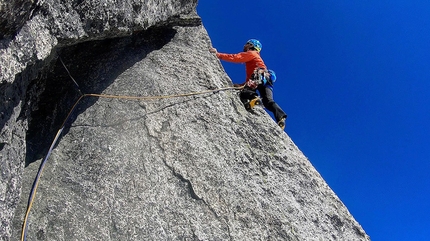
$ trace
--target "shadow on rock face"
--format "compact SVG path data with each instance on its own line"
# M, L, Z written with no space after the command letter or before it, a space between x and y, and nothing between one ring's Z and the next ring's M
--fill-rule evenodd
M177 34L175 29L168 27L158 27L137 33L129 37L101 40L82 43L57 50L58 57L41 72L37 80L33 80L28 87L25 103L32 103L22 110L27 113L29 122L26 139L27 143L26 166L44 156L48 150L51 143L72 107L82 94L100 93L113 83L118 76L139 61L145 58L150 52L160 49L169 42ZM96 102L97 98L89 98L84 100L79 109L75 110L68 122L63 134L67 132L68 124L74 121L78 115ZM76 83L73 82L60 60L63 61Z
M9 0L7 1L2 1L0 8L0 40L9 38L13 38L16 34L22 27L25 24L26 20L30 18L32 13L37 7L37 1L25 0Z

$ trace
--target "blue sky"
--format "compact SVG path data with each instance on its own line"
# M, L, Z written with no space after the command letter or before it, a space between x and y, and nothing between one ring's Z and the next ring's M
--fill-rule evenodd
M263 45L261 54L269 68L276 71L278 79L275 86L275 99L288 115L286 131L339 197L373 240L430 240L430 157L430 1L418 0L343 1L325 0L300 1L296 0L246 1L219 0L215 1L201 0L197 8L214 46L219 52L230 53L240 52L245 42L251 38L259 39ZM244 81L244 65L223 62L223 66L236 84Z

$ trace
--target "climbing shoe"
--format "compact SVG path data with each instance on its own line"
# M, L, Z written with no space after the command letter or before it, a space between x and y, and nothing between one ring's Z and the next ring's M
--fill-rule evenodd
M286 117L281 118L278 122L278 124L283 131L285 128L285 123Z
M255 97L254 99L250 100L249 99L247 103L245 103L245 107L247 110L251 110L253 109L255 105L261 105L262 103L259 97Z

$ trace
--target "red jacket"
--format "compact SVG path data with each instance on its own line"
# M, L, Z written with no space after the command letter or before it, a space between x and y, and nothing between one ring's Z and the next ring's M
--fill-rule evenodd
M264 62L260 56L260 53L256 51L250 50L246 52L241 52L237 54L233 54L217 53L216 55L219 59L230 62L235 63L245 63L246 67L246 78L245 82L249 80L254 70L258 67L262 68L266 68L266 66Z

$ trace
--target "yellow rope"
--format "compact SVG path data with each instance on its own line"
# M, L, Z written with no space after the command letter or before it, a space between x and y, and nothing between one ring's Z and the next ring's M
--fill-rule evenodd
M124 99L137 100L147 100L162 99L178 97L184 97L203 94L216 92L233 89L239 90L243 89L243 85L239 87L225 87L212 90L208 90L204 91L187 93L183 94L164 95L158 96L140 96L142 97L136 96L123 96L117 95L97 94L84 94L83 97L89 96L93 97L110 98Z
M79 98L74 104L64 121L61 127L58 131L51 145L47 155L42 161L37 175L34 182L30 195L31 195L29 199L23 223L21 235L21 241L26 240L26 234L28 222L28 218L34 201L39 183L40 178L43 171L45 162L49 157L52 150L58 140L67 121L71 115L73 111L77 105L83 98L88 97L113 98L118 99L141 100L150 100L171 98L180 97L184 97L209 93L211 93L228 90L240 90L245 87L241 86L239 87L224 87L212 90L208 90L196 92L187 93L183 94L163 95L159 96L124 96L118 95L96 94L82 94Z

